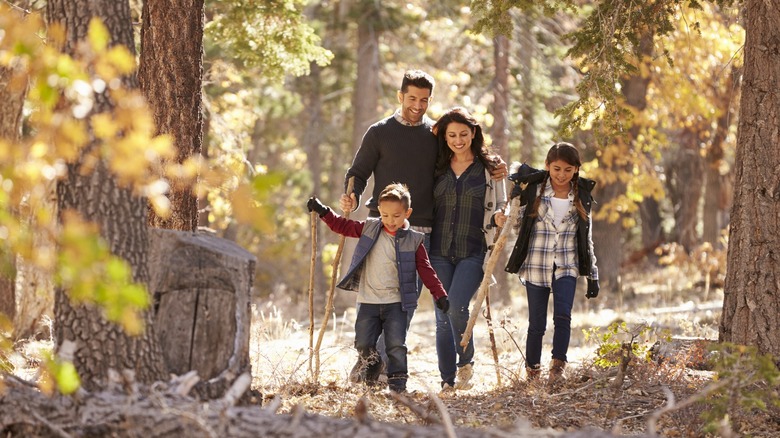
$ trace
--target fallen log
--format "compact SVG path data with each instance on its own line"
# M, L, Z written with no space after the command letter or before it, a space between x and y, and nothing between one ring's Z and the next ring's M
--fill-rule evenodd
M91 393L83 391L72 397L58 395L48 396L42 393L32 384L12 376L1 376L5 390L0 395L0 435L4 437L101 437L105 436L157 438L166 437L296 437L332 436L380 438L406 436L439 438L448 434L441 424L424 425L375 422L368 414L353 418L335 418L309 413L299 404L289 413L276 414L276 404L270 403L268 408L255 405L235 406L230 402L236 398L235 392L220 400L202 401L182 394L174 382L159 382L148 387L137 385L129 393L117 389ZM613 435L600 431L572 435L550 429L536 430L525 422L520 421L511 429L487 429L454 428L454 435L461 438L479 437L484 438L519 436L534 437L608 437ZM240 388L245 385L240 380L232 388Z

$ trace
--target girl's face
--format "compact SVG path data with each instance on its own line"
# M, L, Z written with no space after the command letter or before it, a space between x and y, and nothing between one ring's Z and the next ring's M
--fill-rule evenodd
M445 133L445 137L448 147L456 154L462 153L470 151L471 144L474 137L474 132L468 125L456 122L452 122L447 125Z
M548 170L550 174L550 178L553 188L558 190L569 189L570 183L575 173L578 172L578 167L570 164L562 160L557 160L546 164L546 170Z
M381 220L384 226L390 233L394 233L399 229L403 228L404 222L409 217L412 212L412 208L405 209L402 203L394 200L385 200L379 203L378 208Z

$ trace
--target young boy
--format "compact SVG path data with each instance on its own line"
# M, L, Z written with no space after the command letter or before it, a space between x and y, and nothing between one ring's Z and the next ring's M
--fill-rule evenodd
M424 234L410 229L408 219L412 212L410 192L405 185L394 183L387 186L380 194L378 201L379 218L369 218L365 221L356 221L341 217L314 197L310 198L307 203L308 210L318 213L321 219L335 232L345 236L359 238L348 272L338 285L341 289L357 291L357 314L355 326L355 345L363 365L361 372L366 383L373 386L377 383L382 364L376 350L376 344L380 334L384 332L388 360L387 373L390 391L405 392L408 375L406 338L407 330L407 312L417 308L417 273L433 295L437 307L446 313L449 305L446 292L431 266L423 243Z

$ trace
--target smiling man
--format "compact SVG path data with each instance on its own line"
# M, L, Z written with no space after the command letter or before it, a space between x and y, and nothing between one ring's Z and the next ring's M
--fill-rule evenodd
M420 70L410 70L405 72L400 89L397 94L400 106L393 115L377 122L369 127L363 137L361 145L346 176L347 180L354 175L354 192L349 196L343 195L339 205L343 208L355 210L367 184L368 179L373 175L374 179L374 192L366 204L370 217L379 217L377 201L379 194L383 188L394 182L407 185L417 206L409 219L412 229L429 234L433 223L433 176L437 155L437 140L431 132L432 120L425 115L433 93L434 79L428 74Z

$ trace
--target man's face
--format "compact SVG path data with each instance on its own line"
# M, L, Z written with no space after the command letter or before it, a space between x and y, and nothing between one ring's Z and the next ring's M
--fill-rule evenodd
M405 209L401 202L390 200L385 200L379 203L378 208L381 220L384 226L389 232L394 233L399 229L403 228L404 222L410 216L412 209Z
M401 116L410 123L419 123L426 112L431 98L430 90L423 88L419 88L410 84L405 93L400 91L398 93L398 98L401 105Z

